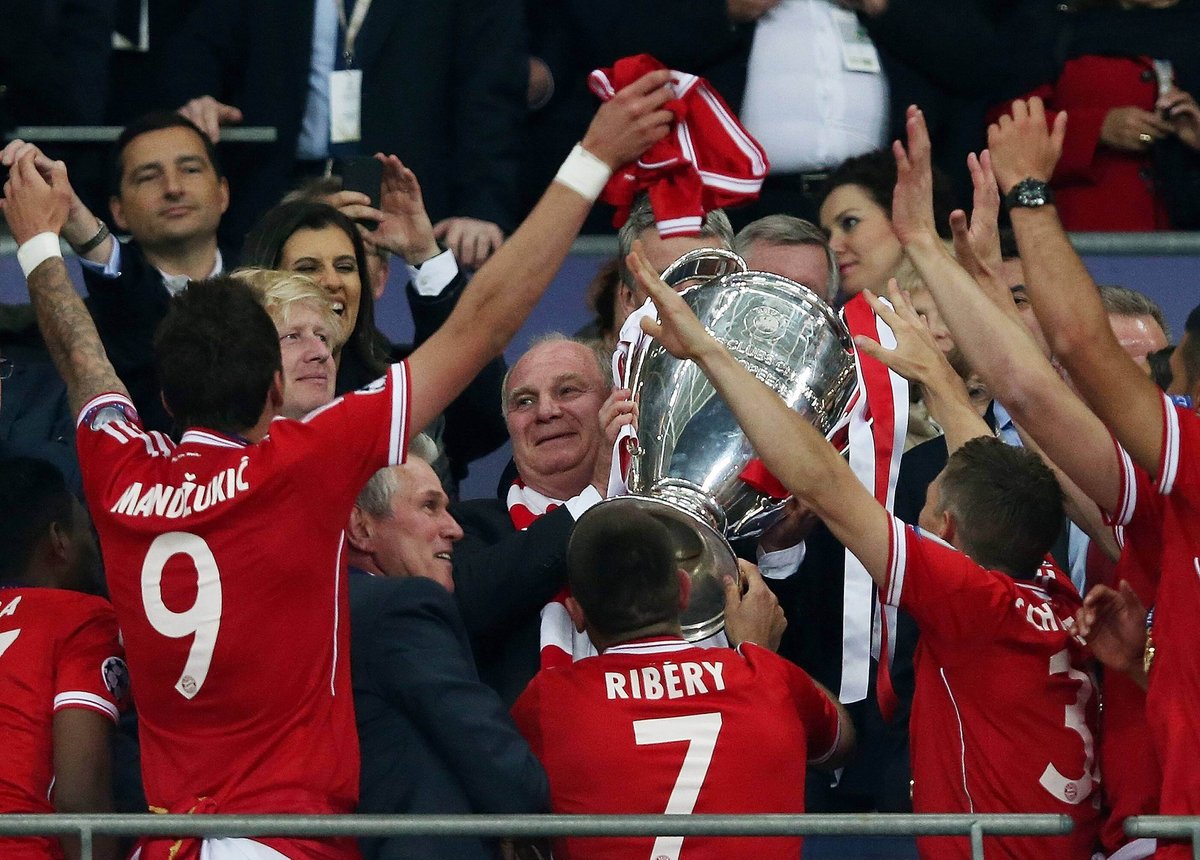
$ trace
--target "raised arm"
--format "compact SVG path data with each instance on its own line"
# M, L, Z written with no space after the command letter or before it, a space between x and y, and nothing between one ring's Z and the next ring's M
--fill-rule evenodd
M1125 353L1113 333L1094 282L1071 245L1052 204L1033 208L1013 207L1010 215L1035 313L1056 357L1065 366L1081 395L1139 465L1155 476L1158 472L1163 433L1161 393L1144 371ZM1066 113L1060 113L1050 129L1041 100L1015 101L1012 115L1003 117L988 129L989 148L1000 191L1006 194L1019 182L1028 178L1048 182L1061 153L1066 124ZM1092 495L1078 475L1067 472ZM1048 454L1059 460L1043 441Z
M910 108L907 124L909 146L893 145L899 174L894 195L893 224L909 257L931 291L941 315L971 367L978 372L993 394L1048 455L1089 497L1106 510L1116 509L1120 485L1117 457L1110 436L1101 422L1068 388L1034 342L1014 311L1002 310L1002 302L1013 303L1006 290L987 295L938 239L933 223L929 138L920 112ZM987 255L977 248L973 251L967 237L960 237L958 244L977 272L988 268ZM977 183L988 183L986 157L973 173ZM975 212L972 218L996 216ZM963 216L956 217L961 232Z
M802 498L864 566L881 588L886 582L890 530L886 511L863 486L837 452L814 427L787 406L779 396L736 361L727 350L708 333L680 296L662 281L655 270L640 253L638 242L626 262L658 309L659 322L643 319L642 328L676 357L696 361L730 408L766 466L793 494Z
M668 132L673 115L661 107L671 96L666 69L644 75L600 107L579 148L575 150L525 222L472 279L447 322L409 357L412 374L412 413L409 426L414 434L442 411L491 358L501 354L564 261L600 187L589 197L574 188L582 185L563 174L580 170L587 181L602 185L607 174L634 159Z
M101 393L113 392L129 395L107 358L93 321L75 290L58 247L59 236L67 219L73 194L63 162L51 162L46 180L35 165L35 153L25 153L13 166L4 188L3 210L11 232L19 247L18 256L26 273L29 291L43 338L59 373L67 385L69 406L76 415L86 402Z

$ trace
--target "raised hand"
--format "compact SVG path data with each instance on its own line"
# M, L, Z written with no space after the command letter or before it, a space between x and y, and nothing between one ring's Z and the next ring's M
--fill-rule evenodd
M1044 105L1040 98L1034 97L1027 101L1017 100L1013 102L1011 115L1006 114L988 128L988 145L993 171L1001 193L1005 194L1016 184L1027 177L1049 182L1062 152L1067 120L1066 111L1057 112L1052 127L1048 125Z
M614 97L599 107L581 143L584 149L607 164L614 171L634 160L669 132L675 115L662 107L675 96L669 87L670 71L662 68L648 73L616 93Z
M902 244L918 241L938 241L933 205L933 184L930 141L923 113L915 106L909 106L906 119L907 148L899 141L893 141L892 148L897 170L897 180L893 195L892 227Z
M479 268L500 246L504 240L504 233L497 224L484 220L461 216L444 219L434 226L434 235L445 243L462 265L472 268Z
M66 166L60 161L51 161L47 171L49 177L44 177L35 164L37 154L27 151L11 167L9 177L4 186L4 198L0 203L14 240L20 245L42 232L61 233L69 214L73 192L67 178Z
M962 209L955 209L950 216L950 224L953 237L956 257L961 265L977 280L997 277L1002 261L998 226L1000 199L989 151L985 149L979 156L968 154L967 162L973 185L973 204L970 220Z
M426 211L420 186L415 174L402 163L397 156L376 153L374 157L383 164L379 209L371 208L369 196L360 192L340 191L329 202L355 221L376 221L377 227L372 231L363 230L366 241L401 257L411 265L418 266L442 252L436 241L433 227Z
M653 301L658 314L658 321L643 317L640 324L643 331L661 343L673 356L683 359L694 359L706 349L723 349L711 336L680 295L662 281L655 267L651 265L644 255L642 245L640 240L634 242L632 252L626 257L626 264L642 288Z
M64 183L70 194L70 202L67 221L63 226L61 233L70 245L80 245L96 234L99 222L70 186L69 179L64 167L62 174L56 181ZM0 151L0 165L11 168L23 157L32 156L34 166L43 178L49 183L53 175L54 166L61 163L49 158L34 144L18 139L12 141Z
M864 291L864 295L874 311L891 329L896 338L896 348L889 349L869 337L859 335L854 339L859 350L877 359L905 378L923 385L932 385L957 376L923 320L913 306L908 296L899 287L893 277L888 284L890 306L868 291Z
M603 431L603 438L593 471L592 485L596 487L603 497L608 495L614 449L619 435L624 427L631 426L636 430L638 411L637 403L633 400L631 390L624 388L614 388L601 406L598 415L600 425Z
M759 544L763 552L772 552L796 546L805 540L819 519L804 502L792 496L786 503L783 516L762 534Z
M243 118L242 112L236 107L222 103L208 94L190 100L178 109L178 113L193 122L214 143L219 142L221 126L240 123Z
M784 613L775 596L765 583L756 566L747 561L739 559L740 582L728 576L724 584L725 596L725 631L731 645L735 647L745 642L751 642L772 651L777 650L787 623Z

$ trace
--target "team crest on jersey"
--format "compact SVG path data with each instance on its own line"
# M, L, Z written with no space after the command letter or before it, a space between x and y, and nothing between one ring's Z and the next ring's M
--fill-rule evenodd
M103 681L107 690L119 701L124 701L128 696L130 688L130 680L128 668L124 660L115 656L111 656L104 661L101 668Z

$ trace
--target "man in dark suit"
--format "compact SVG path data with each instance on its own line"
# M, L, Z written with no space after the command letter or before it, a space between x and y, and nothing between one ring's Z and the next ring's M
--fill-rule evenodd
M416 437L408 463L379 471L361 493L348 529L351 568L350 589L352 679L362 757L360 811L374 813L531 813L548 809L548 785L544 771L510 721L505 705L494 691L478 680L467 632L455 601L454 546L463 533L447 509L448 500L429 464L420 458L423 437ZM495 845L479 838L397 837L361 840L365 858L489 858L495 856Z
M460 262L475 268L520 218L515 201L519 127L523 117L528 68L524 52L523 14L518 0L458 0L430 3L372 0L356 31L356 9L368 0L317 3L286 0L217 0L199 4L166 53L164 104L181 109L215 139L221 123L235 122L276 127L279 136L273 144L242 147L227 154L235 197L222 232L237 244L259 214L278 200L291 183L300 160L319 171L325 158L393 151L420 177L430 215ZM329 118L330 75L347 69L361 71L361 140L331 145Z
M228 268L217 241L217 229L229 201L228 186L212 143L190 121L170 112L144 115L124 129L114 148L109 206L114 228L133 237L130 242L118 242L103 219L99 218L74 194L62 236L78 254L89 295L89 307L114 368L129 390L146 429L170 431L172 423L161 402L157 377L153 368L152 343L157 324L165 316L170 297L189 282L220 274ZM17 140L0 152L0 163L9 168L36 146ZM38 151L36 164L43 173L49 169L50 160Z

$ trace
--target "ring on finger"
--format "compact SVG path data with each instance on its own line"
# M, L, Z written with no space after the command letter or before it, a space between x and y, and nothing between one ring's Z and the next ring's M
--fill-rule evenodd
M1153 138L1150 134L1143 132L1144 133L1139 133L1138 138L1142 143L1147 144L1151 143Z

